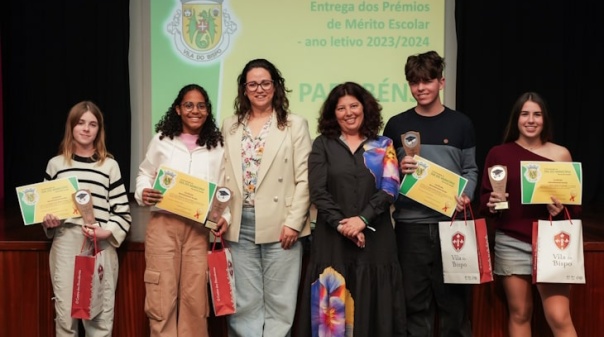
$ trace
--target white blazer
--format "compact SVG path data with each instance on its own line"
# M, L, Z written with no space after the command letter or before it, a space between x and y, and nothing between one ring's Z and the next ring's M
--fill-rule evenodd
M281 130L277 126L277 117L273 111L273 122L266 139L264 151L258 173L258 178L255 194L255 213L256 223L255 244L278 242L282 226L287 226L299 232L299 237L310 235L308 175L308 157L312 147L307 120L297 115L289 114L288 119L288 126ZM233 193L229 206L231 213L231 223L228 230L223 237L230 241L238 242L240 230L243 201L243 178L241 148L243 125L234 126L237 122L237 116L232 116L224 120L222 127L222 133L225 141L224 172L225 184Z

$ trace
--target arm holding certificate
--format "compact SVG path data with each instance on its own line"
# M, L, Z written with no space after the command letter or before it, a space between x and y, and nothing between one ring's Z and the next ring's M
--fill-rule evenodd
M47 237L53 239L49 255L49 274L52 284L56 313L56 335L60 335L65 331L71 331L80 317L75 303L84 304L81 296L94 297L93 305L85 310L93 318L84 323L85 335L100 329L98 323L112 322L114 318L113 304L118 275L119 264L117 249L125 239L131 225L131 217L127 192L123 182L118 162L112 158L105 145L103 114L97 105L89 101L82 101L74 105L69 112L65 126L63 141L59 147L59 154L49 160L45 169L44 182L37 185L31 199L37 212L35 223L41 222ZM86 283L87 273L79 267L80 258L92 260L92 268L103 281ZM91 246L99 250L98 254L88 254ZM95 244L90 241L94 236ZM99 292L102 296L96 297Z
M401 194L449 217L452 216L455 210L465 205L466 199L469 204L469 198L462 194L468 182L467 179L437 164L415 154L413 158L415 169L408 168L402 172L410 172L405 175L401 184L400 191Z
M408 56L405 66L405 79L418 105L389 118L382 135L393 139L400 165L404 186L403 195L409 192L414 196L400 196L396 203L392 217L395 222L399 261L403 270L412 270L416 276L412 278L405 278L404 289L406 293L422 289L428 289L434 273L443 273L442 267L417 258L419 252L431 252L433 243L425 239L427 233L435 231L435 240L439 241L439 231L436 227L439 222L449 219L456 208L461 211L464 205L469 202L474 193L478 172L475 157L476 140L472 121L464 114L448 107L441 101L439 93L445 86L444 69L446 60L435 51L428 52ZM461 335L471 335L467 304L459 294L470 290L461 285L450 286L444 283L442 291L435 294L437 302L444 304L436 310L442 321L458 322L450 328ZM434 328L430 314L426 312L411 313L407 311L407 328L427 336ZM420 295L413 300L407 299L408 306L423 305ZM463 191L451 187L460 184L455 175L466 179ZM428 172L422 164L424 158L439 166L427 165ZM412 322L420 322L431 322L421 326L412 324ZM417 184L412 183L417 177L425 177ZM443 168L451 172L439 176ZM421 135L421 149L414 150L420 143L419 135ZM422 160L414 159L414 154L418 154ZM424 199L419 202L416 197Z
M150 214L145 239L147 302L149 312L163 312L163 317L176 317L176 311L181 309L178 321L167 324L173 328L165 331L166 335L176 336L183 326L193 327L196 331L206 325L207 315L201 315L196 311L207 306L206 292L193 287L183 287L182 284L208 284L207 273L202 269L207 267L207 254L211 231L204 224L208 216L212 199L225 178L221 175L224 156L223 138L215 122L207 90L196 84L188 84L181 88L168 109L155 126L156 133L148 145L144 160L140 163L136 182L135 199L140 206L149 207ZM180 307L164 308L160 306L163 292L176 294L175 302L185 298L192 308ZM230 214L228 209L218 211L214 233L220 235L227 229ZM152 330L165 330L167 321L148 319ZM178 282L164 283L157 280L174 278L172 270L179 270L182 276ZM157 256L174 256L174 258L157 258ZM185 260L180 253L189 253Z
M67 177L50 181L18 187L16 189L22 216L25 225L29 225L43 222L45 215L53 215L51 227L57 227L63 219L77 216L77 209L73 201L71 196L78 188L78 181L76 177Z

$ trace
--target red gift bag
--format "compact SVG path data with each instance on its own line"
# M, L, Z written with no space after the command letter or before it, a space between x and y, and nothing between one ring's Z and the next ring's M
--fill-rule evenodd
M98 250L96 236L94 236L92 247L84 251L84 248L89 241L85 240L82 246L82 251L75 258L72 299L71 317L74 318L90 320L97 316L102 311L103 299L102 283L104 274L103 269L103 256L102 252Z
M467 220L465 208L464 211L464 220L455 220L439 222L439 231L441 247L441 252L443 264L443 273L444 283L475 284L479 284L493 281L493 276L486 222L484 218L471 220ZM455 219L456 211L451 218ZM471 208L470 212L474 218Z
M235 284L232 255L229 248L225 246L226 242L220 237L222 244L222 249L216 249L216 241L212 244L212 249L208 254L208 278L210 283L210 287L214 312L216 316L228 315L236 312Z
M532 277L533 283L573 283L584 284L586 281L585 276L583 242L582 229L582 222L578 219L571 219L568 211L565 207L565 220L560 220L552 221L551 216L549 220L540 220L533 223L532 247L533 261L533 272Z

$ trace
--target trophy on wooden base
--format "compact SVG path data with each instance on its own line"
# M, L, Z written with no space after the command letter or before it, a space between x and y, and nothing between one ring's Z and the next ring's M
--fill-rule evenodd
M221 217L232 195L231 191L226 187L219 187L216 192L213 199L210 212L209 213L205 223L205 227L213 230L217 230L217 224Z
M86 189L81 189L72 194L73 198L75 204L78 211L82 217L85 224L91 224L96 223L93 208L92 197L90 191Z
M406 154L407 155L412 157L416 155L419 155L420 151L420 136L419 132L415 131L409 131L401 135L402 144Z
M508 202L505 199L506 188L507 178L507 167L500 165L495 165L488 168L488 172L490 181L493 191L501 194L503 200L495 204L495 210L504 210L509 208Z

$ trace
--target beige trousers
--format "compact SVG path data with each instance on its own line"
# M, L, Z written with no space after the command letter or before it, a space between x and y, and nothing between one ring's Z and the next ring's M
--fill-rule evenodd
M53 288L56 317L55 322L57 337L78 337L78 319L71 319L71 306L75 258L81 251L84 238L80 226L67 224L57 228L54 235L49 257L51 279ZM91 320L82 320L87 337L108 337L112 335L114 315L115 292L118 276L118 259L116 249L104 240L97 243L102 251L104 264L104 275L102 283L103 291L103 311Z
M200 337L208 337L207 318L209 314L207 269L207 256L209 231L201 224L176 215L160 212L152 212L146 232L145 247L146 268L144 278L146 289L145 310L150 322L151 337L187 337L191 336Z

